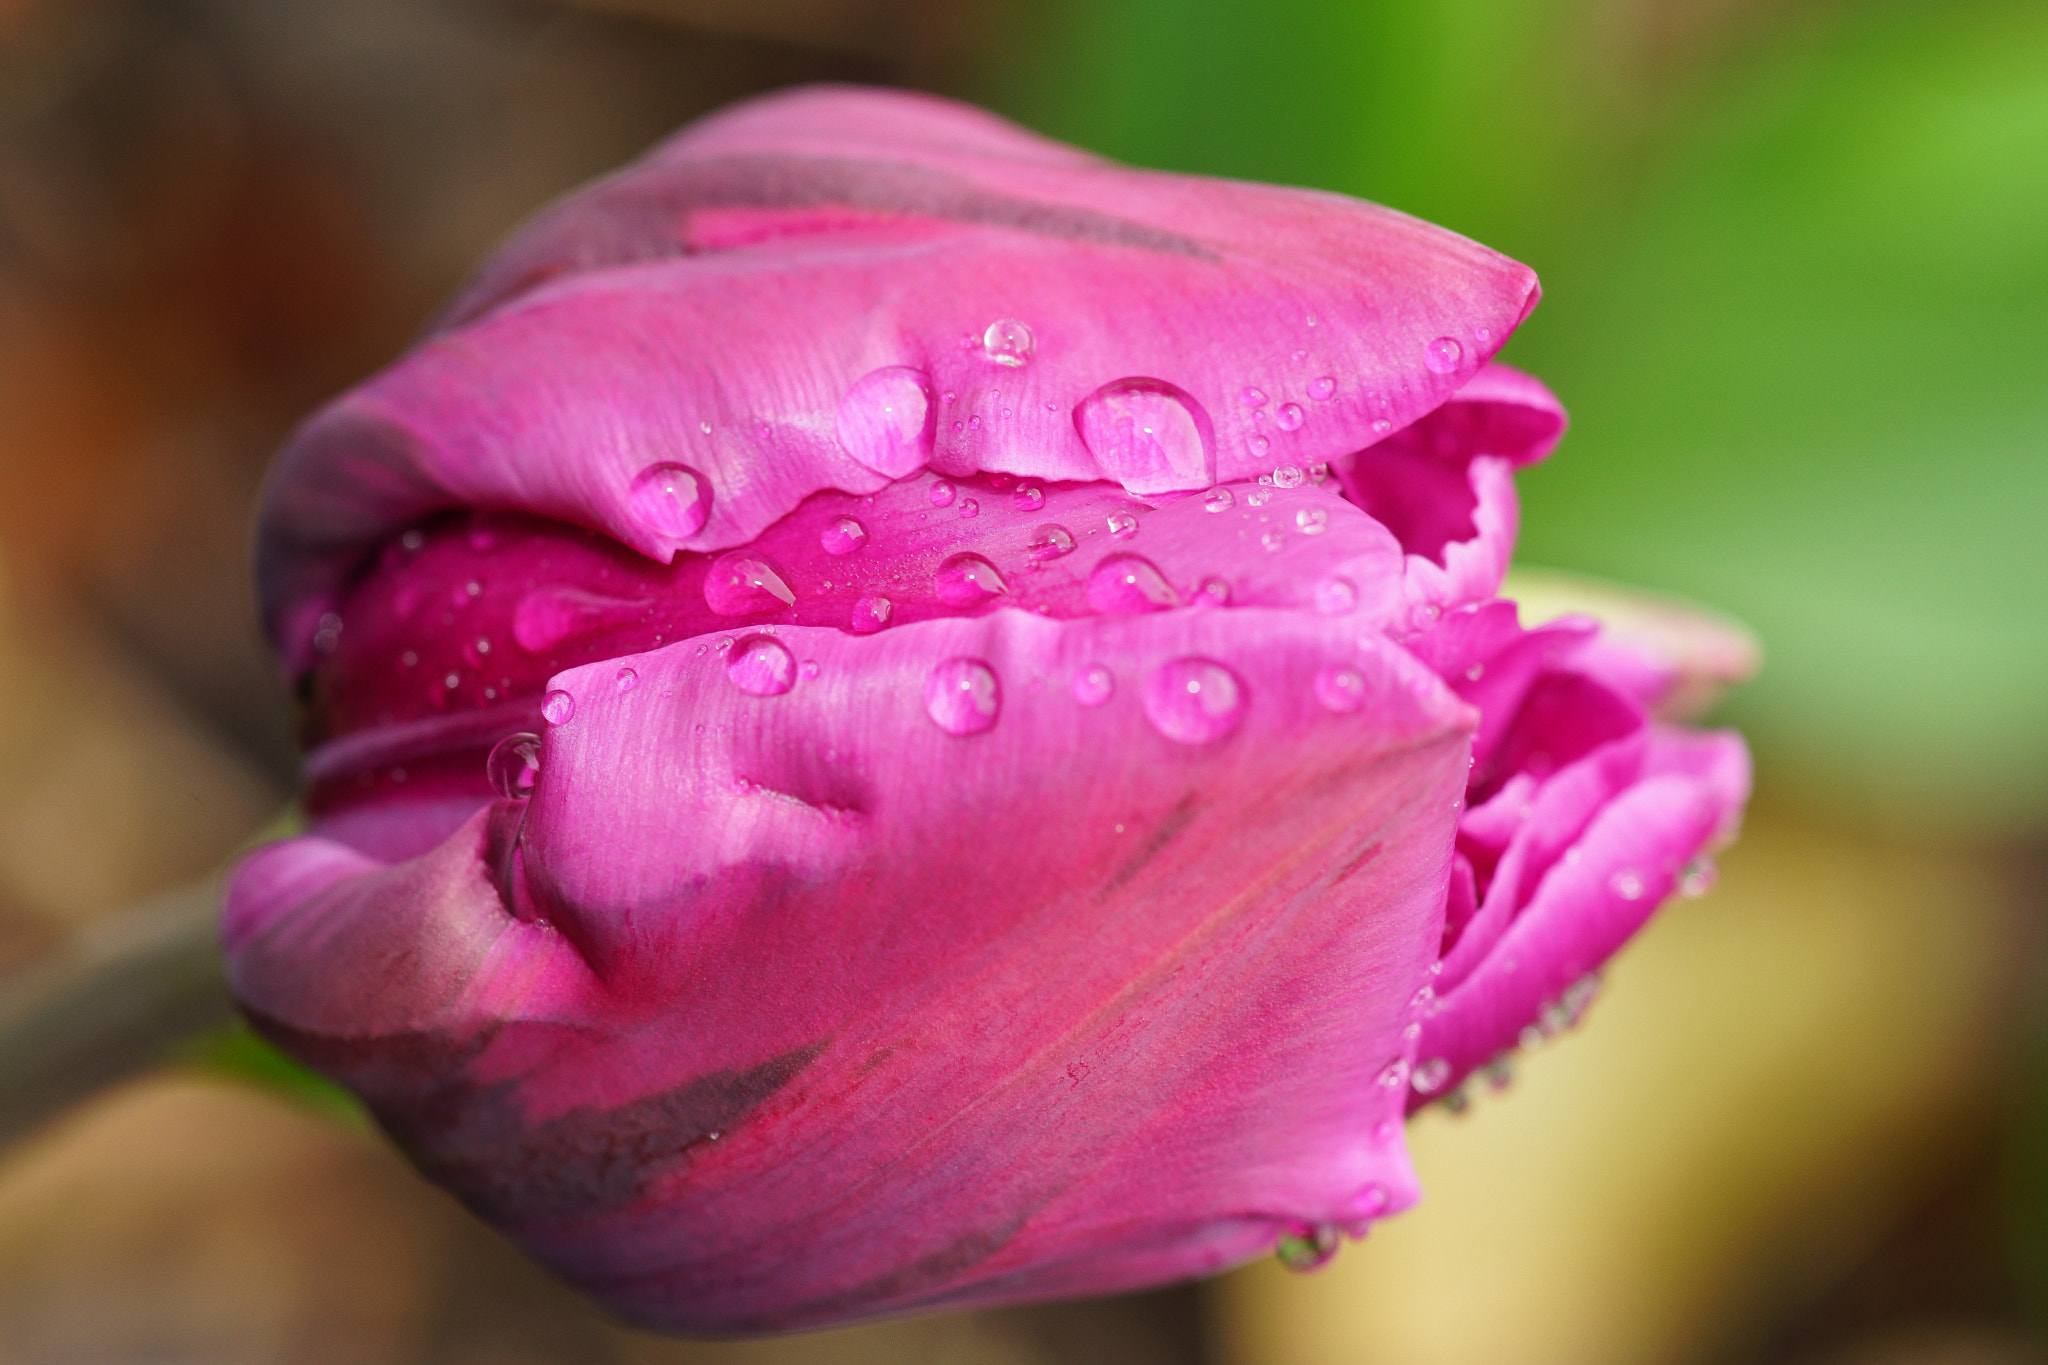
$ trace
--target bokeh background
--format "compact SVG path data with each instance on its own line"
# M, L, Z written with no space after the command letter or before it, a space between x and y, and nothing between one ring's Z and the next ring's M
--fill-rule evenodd
M135 905L210 876L288 800L294 770L283 709L253 629L243 558L264 462L296 416L390 358L470 263L535 206L729 98L818 78L911 85L978 100L1051 134L1139 164L1340 189L1440 221L1536 266L1547 298L1506 355L1550 381L1576 420L1553 463L1525 475L1524 560L1692 596L1750 621L1766 642L1767 670L1723 709L1754 742L1760 780L1749 829L1712 896L1671 906L1616 963L1584 1029L1527 1057L1511 1086L1412 1125L1427 1202L1308 1277L1269 1266L1136 1298L929 1320L737 1347L671 1344L611 1325L424 1186L361 1120L230 1032L163 1047L158 1065L24 1127L0 1147L0 1362L619 1362L1103 1362L1181 1365L2009 1365L2048 1359L2048 408L2048 7L2035 0L609 0L605 0L0 0L0 773L0 1017L54 964L125 941Z

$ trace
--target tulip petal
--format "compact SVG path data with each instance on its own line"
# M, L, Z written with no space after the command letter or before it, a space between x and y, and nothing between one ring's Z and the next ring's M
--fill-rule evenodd
M1253 608L1051 620L1016 611L923 622L873 636L786 626L765 637L802 664L789 691L764 696L734 683L723 657L682 645L569 671L553 681L575 704L549 730L524 835L519 917L493 889L486 815L412 863L367 868L316 835L256 855L238 881L235 987L279 1041L356 1086L424 1166L558 1269L647 1321L698 1331L768 1330L918 1308L1107 1290L1209 1271L1262 1251L1297 1224L1360 1225L1415 1198L1397 1121L1413 1056L1411 994L1434 956L1471 712L1403 651L1315 613ZM1148 708L1146 680L1190 658L1228 672L1238 723L1206 744L1169 736ZM1000 682L994 724L963 733L929 705L926 677L953 659L977 660ZM1317 682L1333 667L1355 674L1359 706L1332 710ZM1097 665L1116 675L1109 699L1084 705L1072 680ZM611 686L619 663L641 678L629 693Z

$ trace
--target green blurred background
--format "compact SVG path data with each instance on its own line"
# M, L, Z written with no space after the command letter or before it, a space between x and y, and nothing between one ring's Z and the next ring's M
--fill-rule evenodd
M0 992L109 929L124 906L213 869L287 797L293 770L283 711L249 619L244 533L263 464L294 417L388 359L473 260L533 207L726 99L816 78L911 85L977 100L1043 131L1134 164L1338 189L1443 223L1534 265L1547 296L1505 355L1553 385L1575 420L1556 458L1525 476L1522 559L1697 598L1757 628L1767 668L1724 709L1757 749L1758 804L1715 896L1670 910L1618 963L1587 1029L1529 1059L1513 1089L1413 1126L1429 1202L1308 1279L1260 1266L1197 1289L728 1348L672 1346L616 1328L530 1269L246 1039L224 1038L16 1138L0 1155L0 1361L1195 1361L1477 1365L2040 1361L2048 1296L2048 1100L2040 904L2048 873L2048 6L2036 0L949 0L0 0L0 682L0 759Z

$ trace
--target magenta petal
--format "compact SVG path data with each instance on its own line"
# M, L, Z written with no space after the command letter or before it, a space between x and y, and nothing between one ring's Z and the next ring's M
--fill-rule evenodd
M420 860L374 869L312 837L256 854L238 879L235 987L277 1039L357 1087L424 1166L559 1270L645 1321L708 1332L777 1329L917 1308L1108 1290L1213 1270L1260 1252L1295 1223L1360 1224L1416 1197L1398 1125L1412 1053L1413 993L1434 956L1471 712L1402 651L1314 613L1245 609L1053 621L1013 611L912 625L871 637L793 626L771 636L802 665L790 690L765 696L736 683L722 660L685 644L562 674L574 713L548 730L517 879L533 924L508 912L494 891L483 815ZM1187 659L1227 660L1241 714L1208 744L1162 734L1146 711L1147 683ZM931 711L927 679L963 659L1001 679L991 724L949 728ZM1333 664L1355 673L1360 705L1339 713L1320 701L1314 679ZM1102 667L1119 683L1099 706L1076 702L1070 679ZM631 691L611 685L618 664L637 670Z
M742 546L819 489L866 492L922 461L951 476L991 470L1061 481L1107 480L1148 495L1339 459L1428 414L1462 388L1521 392L1481 368L1538 297L1530 271L1466 240L1388 210L1331 195L1157 174L1059 156L994 153L985 139L927 140L882 154L850 129L896 123L899 103L928 113L929 99L843 89L786 97L757 125L736 110L701 148L685 138L563 205L511 243L442 333L305 424L271 476L259 545L267 622L298 663L343 574L383 537L432 511L455 506L512 507L597 529L657 560ZM731 249L697 251L690 238L698 214L736 211L795 214L788 233L763 230ZM1275 397L1275 419L1237 401L1249 385ZM664 495L635 497L649 468L671 471Z

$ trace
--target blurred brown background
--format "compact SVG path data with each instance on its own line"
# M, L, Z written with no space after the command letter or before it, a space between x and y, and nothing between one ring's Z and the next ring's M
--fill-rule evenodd
M1306 1278L1269 1267L1132 1299L921 1321L740 1347L668 1344L609 1324L422 1183L352 1115L220 1038L82 1103L0 1148L0 1362L1071 1362L1426 1365L2009 1365L2045 1360L2029 1309L2048 1280L2048 1116L2034 1048L2048 798L2043 454L2048 431L2048 33L2033 5L1711 0L1293 0L1267 7L1173 0L0 0L0 771L0 990L125 923L121 911L215 871L289 799L294 769L282 702L251 622L244 543L265 461L296 417L392 356L467 267L532 208L727 99L809 79L902 83L974 98L1107 153L1174 167L1331 186L1441 219L1537 265L1551 296L1511 357L1552 379L1579 422L1553 467L1528 480L1528 545L1545 561L1704 596L1762 626L1772 669L1734 713L1758 742L1761 782L1751 827L1713 896L1673 906L1616 965L1587 1028L1528 1057L1513 1087L1413 1125L1427 1203Z

